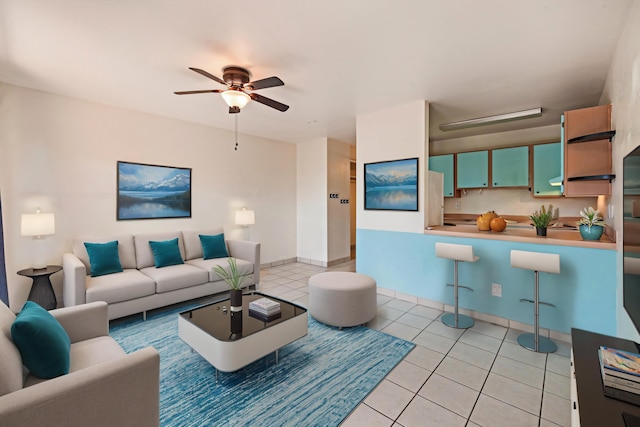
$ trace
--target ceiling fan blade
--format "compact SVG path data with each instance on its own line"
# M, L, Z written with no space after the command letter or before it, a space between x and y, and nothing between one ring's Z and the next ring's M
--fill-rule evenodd
M253 90L257 90L267 88L279 86L283 86L284 82L279 78L274 76L252 82L246 84L245 87L249 88L249 87Z
M177 91L173 93L179 95L192 94L211 93L219 93L224 92L221 90L197 90L193 91Z
M200 74L217 82L226 86L228 84L221 79L201 69L191 67L188 68Z
M260 95L258 94L252 93L248 95L255 101L263 104L283 112L287 111L289 108L289 106L281 103L272 99Z

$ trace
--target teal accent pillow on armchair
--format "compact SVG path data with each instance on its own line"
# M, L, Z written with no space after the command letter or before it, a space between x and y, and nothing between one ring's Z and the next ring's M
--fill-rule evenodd
M90 273L91 277L100 276L113 273L121 272L124 271L119 258L118 247L118 240L105 243L93 243L85 242L84 245L87 251L90 263Z
M229 255L225 243L224 234L220 234L216 235L199 235L203 250L203 258L206 260L211 259L228 257Z
M178 244L178 238L165 241L149 241L154 257L155 268L159 268L174 265L184 264L184 261L180 252Z
M23 364L27 367L32 374L38 377L48 379L67 374L70 367L70 338L60 323L47 311L36 303L31 301L27 301L13 323L11 329L12 340L20 352Z

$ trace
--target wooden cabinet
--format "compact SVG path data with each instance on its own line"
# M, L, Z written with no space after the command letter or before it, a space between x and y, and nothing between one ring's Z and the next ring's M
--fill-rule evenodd
M571 197L610 195L611 191L612 167L611 138L611 104L593 107L565 112L564 133L565 131L564 196Z
M489 150L468 152L457 154L457 169L456 174L457 180L456 187L459 189L474 188L485 188L489 187Z
M561 175L562 171L561 162L561 155L562 145L559 141L558 143L542 144L533 146L533 184L532 193L534 197L539 197L562 196L562 190L560 186L552 186L548 181Z
M458 197L459 195L455 188L455 163L454 154L446 154L448 155L430 156L429 159L429 170L444 173L444 197Z
M492 150L491 155L492 187L529 187L529 146L516 147L499 149Z

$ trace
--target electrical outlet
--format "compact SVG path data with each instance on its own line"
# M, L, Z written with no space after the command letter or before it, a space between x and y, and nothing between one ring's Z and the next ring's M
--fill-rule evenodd
M460 210L461 206L460 202L456 202L455 204L455 208L456 210Z
M494 283L493 282L491 290L492 296L501 297L502 297L502 287L500 284Z

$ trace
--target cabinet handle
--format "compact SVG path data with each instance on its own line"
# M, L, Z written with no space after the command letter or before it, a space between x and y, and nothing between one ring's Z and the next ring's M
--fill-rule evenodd
M575 400L573 403L573 408L574 410L577 409Z

